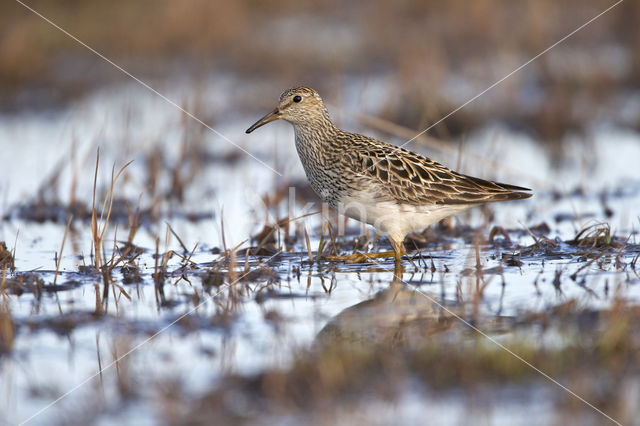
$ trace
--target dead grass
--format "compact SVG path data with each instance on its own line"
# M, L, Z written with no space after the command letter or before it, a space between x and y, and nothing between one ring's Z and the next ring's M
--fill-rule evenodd
M488 0L471 4L461 0L449 2L410 0L390 3L379 0L348 8L333 0L320 7L312 1L224 2L197 0L184 3L165 0L115 4L105 1L53 3L45 0L33 0L28 3L90 45L137 74L157 76L187 71L199 77L213 70L229 70L242 75L257 75L281 88L291 85L291 81L309 83L332 96L326 89L338 87L332 76L358 74L371 75L371 69L392 70L394 91L383 108L382 118L409 129L424 128L462 103L445 92L450 75L458 75L478 92L612 4L604 0L572 0L560 3L549 0ZM600 110L578 106L606 103L616 88L633 87L640 76L640 64L633 59L640 53L640 33L636 22L640 14L640 5L635 2L624 2L555 51L504 84L497 95L487 94L487 101L464 109L433 129L435 135L446 140L492 118L533 130L541 140L557 141L568 131L580 130ZM47 104L42 98L54 92L64 99L123 76L14 1L0 5L0 26L3 30L0 46L0 89L7 106L24 103ZM525 88L536 91L540 106L523 108L524 101L519 93ZM186 169L175 173L176 198L189 174ZM613 62L619 46L627 57L620 72L610 72L620 65ZM581 72L583 59L605 65ZM260 108L251 95L245 106Z
M347 403L368 400L394 401L410 383L427 389L473 392L507 386L520 386L525 390L544 382L536 372L447 317L429 324L408 318L391 327L383 339L326 341L298 351L290 369L268 369L252 376L227 374L200 399L171 395L171 402L160 406L180 411L166 414L181 424L200 419L246 420L252 417L229 402L238 395L252 408L268 415L305 415L309 412L335 409ZM179 303L200 306L206 294L213 295L213 314L186 318L178 324L186 334L195 330L209 331L222 329L231 335L233 322L253 301L265 310L265 320L287 333L287 318L266 302L271 298L310 297L301 289L291 290L287 269L300 280L301 268L327 279L321 286L330 294L342 281L322 268L328 256L355 251L362 239L338 237L330 221L310 236L303 223L297 233L289 224L303 217L271 220L254 239L255 247L244 247L246 241L228 247L223 218L219 220L224 250L204 265L191 261L199 246L191 247L168 223L156 240L155 253L138 260L143 251L134 247L134 238L141 224L139 203L135 213L128 209L129 232L123 245L107 247L104 236L111 233L110 217L117 181L124 168L113 174L103 202L93 201L92 239L101 257L93 266L103 273L103 283L95 285L96 312L67 314L31 322L30 328L40 327L67 336L88 320L100 327L111 302L121 314L139 301L110 275L119 265L123 284L153 285L158 311L171 312ZM468 266L457 278L469 297L458 297L468 320L498 338L512 350L567 385L579 389L581 395L615 417L626 421L619 402L624 396L615 384L638 375L640 340L636 331L640 322L640 312L619 299L610 310L590 312L576 303L511 319L483 316L487 285L502 275L502 268L486 268L486 250L512 249L512 262L522 264L521 258L531 255L539 259L563 249L591 257L578 263L588 268L606 256L619 256L627 265L637 247L614 235L606 223L580 229L572 241L551 241L542 235L549 232L545 225L525 230L537 241L531 248L519 248L510 238L515 230L464 227L443 224L413 237L424 246L444 246L454 239L470 242ZM32 292L36 301L53 289L34 274L8 277L2 289L9 295ZM124 397L141 398L135 371L119 364L117 388ZM10 315L4 317L0 306L0 350L11 350L17 329ZM285 240L292 241L290 257L265 259L255 252L284 250ZM562 336L561 347L540 345L541 334L548 331ZM580 410L584 406L568 398L557 398L557 410ZM441 260L437 266L422 259L425 271L450 273ZM270 193L270 208L277 211L287 199ZM585 317L595 316L597 321L584 325ZM569 274L559 270L558 283ZM66 238L66 231L59 251L61 258ZM312 238L319 241L314 253ZM165 382L155 388L168 389ZM137 332L125 331L127 338ZM113 357L123 352L114 350Z
M15 258L14 253L8 250L5 242L0 240L0 270L7 270L5 269L13 270L15 267Z
M102 254L104 249L103 244L106 231L108 227L115 195L114 188L118 179L127 167L133 161L130 161L126 164L114 175L115 169L115 165L112 171L112 176L110 185L102 205L102 208L99 217L96 207L96 193L100 154L98 148L96 160L93 189L93 200L92 207L91 224L94 264L96 271L100 271L105 265L106 259L104 259ZM111 265L113 269L116 265Z
M85 19L76 30L97 46L119 57L166 58L177 54L230 56L238 70L272 73L279 69L288 80L316 65L318 74L333 66L336 73L377 62L399 66L398 78L404 86L393 96L408 104L399 109L390 103L385 115L402 120L407 127L386 129L397 136L438 116L447 107L435 107L428 98L440 99L432 86L438 85L462 60L477 55L464 44L475 38L481 52L489 52L504 39L504 32L496 30L519 6L531 11L522 26L550 26L524 35L518 28L504 27L517 32L506 48L527 55L546 45L540 34L563 33L558 21L546 19L557 10L550 1L527 2L501 10L505 3L490 1L480 6L454 1L450 9L438 2L401 2L392 8L374 1L356 20L356 31L367 32L370 25L388 25L387 40L374 47L378 34L367 34L371 42L346 62L325 63L323 58L297 57L298 50L272 52L259 45L243 23L254 23L257 35L265 24L253 22L264 17L277 23L293 14L318 13L318 19L335 19L335 7L311 8L311 2L268 2L268 6L254 4L217 5L215 18L190 21L191 14L200 7L214 14L213 5L198 1L187 6L167 1L155 3L149 14L140 13L144 3L116 6L98 1L90 5L80 1L68 10L39 1L34 1L70 27ZM160 203L185 203L184 190L196 180L204 162L202 134L185 123L180 152L174 163L166 164L161 151L149 152L146 178L151 206L141 208L141 196L132 211L133 202L118 200L114 193L128 163L112 176L101 204L97 197L98 154L95 166L92 209L84 208L84 218L90 217L93 246L93 270L102 272L103 284L95 284L96 311L88 315L99 330L111 299L122 313L137 303L112 275L118 265L123 284L153 285L158 311L186 302L199 307L205 293L216 294L214 318L204 318L202 328L209 332L216 321L231 323L233 315L253 300L260 305L270 298L296 297L286 292L287 266L300 285L301 270L308 266L307 291L311 286L311 274L321 276L323 289L329 294L342 282L324 268L323 260L341 253L370 248L371 236L346 239L337 236L329 222L310 236L305 225L291 226L298 218L276 216L288 194L282 187L264 196L272 221L265 222L261 232L253 236L254 247L244 247L245 241L227 248L224 220L220 218L223 251L210 263L200 265L191 260L199 246L188 247L167 222L165 235L156 237L155 254L139 259L144 250L133 244L142 223L158 225ZM373 395L392 400L410 380L428 388L466 390L489 385L537 383L539 375L478 337L463 333L439 336L407 333L405 322L384 341L359 343L338 342L299 351L292 368L270 369L250 377L230 374L195 406L174 393L168 406L186 405L185 418L217 419L220 409L224 419L244 419L229 401L239 394L247 404L264 412L326 408ZM612 310L595 313L599 320L597 329L580 327L586 312L570 304L556 311L527 318L506 337L506 345L552 375L581 386L584 396L615 414L621 391L612 386L624 378L638 376L638 311L619 302ZM553 241L532 228L527 230L536 242L532 247L513 247L509 230L496 227L487 236L496 252L508 248L510 254L501 257L505 266L522 266L527 257L544 261L558 255L585 256L573 276L613 255L635 272L639 254L629 263L632 246L612 232L608 224L598 224L577 230L573 241ZM469 269L462 272L459 283L469 285L470 318L482 327L481 309L488 284L502 272L483 267L483 250L488 246L476 229L448 224L434 227L409 239L415 248L447 247L455 238L470 244ZM57 257L54 286L47 285L37 273L11 276L1 264L7 246L0 243L1 297L31 293L39 304L42 294L74 288L69 282L56 286L63 251L71 223L70 218ZM43 54L33 68L53 72L57 56L76 48L66 40L54 40L31 51ZM546 348L538 344L532 330L572 326L561 348ZM11 350L17 329L8 308L0 304L0 352ZM126 206L127 241L117 247L117 225L112 248L105 245L105 237L113 230L114 206ZM75 313L42 322L41 327L68 335L81 325ZM124 397L137 397L134 371L118 365L118 387ZM545 118L550 134L574 125L569 113L562 109L555 124L553 115ZM478 121L471 113L459 121L435 129L443 138ZM440 20L448 25L426 26L440 37L420 45L416 41L427 23ZM284 329L288 320L271 309L264 316ZM422 258L423 270L450 272L443 260L436 267L432 257L430 265ZM619 30L607 19L603 33L617 35ZM112 29L104 26L122 13L128 15ZM283 250L289 251L292 257L263 260ZM54 215L66 219L72 206L65 206ZM564 270L559 270L552 284L559 290ZM30 21L30 31L41 23L26 15L17 19ZM559 84L552 75L544 75L541 84ZM199 39L186 53L180 48L194 37ZM167 31L144 34L148 24ZM221 16L230 21L221 28L214 28ZM35 84L27 72L20 84ZM578 41L590 47L593 35ZM431 146L452 150L443 141ZM71 190L74 206L83 206ZM227 15L247 14L235 21ZM300 68L291 72L292 58ZM585 81L585 89L591 91L593 82ZM161 188L160 181L169 181L169 188ZM17 62L13 72L28 64ZM451 58L442 50L451 45ZM15 252L7 258L14 267ZM450 324L436 324L440 332ZM312 239L318 239L317 249L314 253ZM0 50L0 58L13 52ZM616 13L614 23L623 19ZM282 7L290 8L282 17ZM30 48L29 39L21 47ZM123 353L114 348L113 356ZM342 266L331 265L333 272ZM561 95L557 105L564 105ZM593 0L589 4L604 6Z
M3 276L2 285L2 292L5 292L9 294L21 295L25 293L33 293L35 300L39 301L45 288L45 283L41 277L35 272L25 272L23 273L17 273L11 277Z
M7 352L10 350L13 344L15 336L14 326L10 310L9 305L4 299L0 304L0 354Z
M610 226L608 223L595 223L584 227L578 232L572 243L580 247L587 248L602 248L611 246L612 242L612 236Z

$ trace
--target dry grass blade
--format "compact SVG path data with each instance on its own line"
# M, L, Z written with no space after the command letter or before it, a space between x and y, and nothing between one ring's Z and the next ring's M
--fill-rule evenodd
M169 260L170 260L174 252L169 250L170 238L170 227L167 223L167 228L165 236L165 248L163 256L163 259L161 267L161 273L164 275L162 276L166 275Z
M590 266L604 256L604 253L600 253L579 268L572 274L571 273L570 278L574 281L578 280L577 279L578 274Z
M188 257L186 260L194 264L196 263L192 261L191 262L191 257L193 256L199 244L200 243L196 243L193 248Z
M313 264L313 256L311 247L310 243L310 239L308 233L306 229L306 226L303 227L304 230L306 245L308 253L309 259L310 264Z
M183 260L184 262L192 265L195 266L198 264L190 259L193 254L193 252L187 257L180 254L172 250L169 253L169 257L173 256L174 255L179 258ZM195 248L194 246L194 252L197 246L197 243Z
M330 240L333 250L334 255L338 256L337 255L339 254L338 251L337 247L335 243L335 239L333 234L332 227L330 223L328 223L328 229Z
M114 198L114 188L117 181L124 171L133 161L130 161L120 168L117 174L114 177L115 165L112 169L112 173L111 182L103 203L99 221L97 217L96 205L97 178L99 166L100 151L98 147L97 153L94 178L92 208L91 227L93 241L92 241L94 253L94 265L97 271L103 267L103 257L101 253L105 234L109 224ZM98 222L103 223L100 229Z
M222 209L221 214L221 219L220 217L221 226L221 236L223 247L224 252L227 253L226 239L225 235L224 218L224 212Z
M577 233L573 241L573 243L579 246L593 248L603 246L610 246L612 239L610 225L607 223L595 223L585 227Z
M11 254L12 260L11 269L12 271L15 270L15 262L16 254L17 244L19 233L19 228L18 231L17 230L15 240L14 242L14 246L12 252L12 256Z
M638 261L640 258L640 252L639 254L635 256L635 257L630 264L633 270L636 271L636 265Z
M59 253L57 256L56 268L54 276L53 285L55 286L57 281L57 277L59 273L59 269L62 258L66 239L72 222L73 216L72 214L69 218L63 237Z
M326 243L325 239L324 232L322 232L318 246L317 253L317 257L320 258L324 257L324 251Z
M99 166L100 149L98 146L97 152L95 168L94 173L94 177L92 199L92 207L91 228L93 240L92 240L94 256L94 260L96 269L99 269L99 251L96 247L95 243L96 243L98 234L97 225L97 221L95 205L96 201L97 182L97 178Z
M542 241L546 244L549 244L553 246L557 246L556 242L548 238L543 235L539 235L537 236L525 225L522 222L518 221L518 222L527 232L532 238L534 240L535 244L536 247L540 246Z
M155 253L153 259L154 257L154 270L153 277L154 281L156 284L160 281L161 277L159 275L158 265L159 253L159 239L157 236L155 239Z
M129 230L127 241L129 245L133 245L133 240L137 232L142 224L140 221L140 206L142 195L140 195L137 202L136 209L133 215L129 206L127 203L128 214Z
M0 294L4 295L6 290L6 279L7 271L6 269L2 269L2 278L0 281Z
M9 308L9 304L4 301L0 307L0 354L4 352L8 352L13 345L15 336L14 326Z
M189 252L186 246L168 222L164 222L167 226L169 231L178 241L183 250L183 253L187 254Z
M8 250L6 245L4 241L0 241L0 269L5 270L9 269L10 270L14 270L15 266L15 257L13 253Z

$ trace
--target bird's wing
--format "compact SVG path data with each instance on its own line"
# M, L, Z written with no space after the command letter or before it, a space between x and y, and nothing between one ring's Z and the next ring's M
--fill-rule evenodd
M378 188L376 196L382 201L394 201L410 205L433 204L446 205L479 203L523 199L531 196L527 188L480 179L458 173L430 159L407 150L372 139L366 138L367 143L354 145L352 149L348 150L343 159L354 172L362 179L367 179Z

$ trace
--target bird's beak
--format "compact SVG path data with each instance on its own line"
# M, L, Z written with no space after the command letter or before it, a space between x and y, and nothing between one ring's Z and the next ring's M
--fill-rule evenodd
M262 126L271 122L282 118L279 108L277 108L272 111L260 119L247 129L246 132L247 134Z

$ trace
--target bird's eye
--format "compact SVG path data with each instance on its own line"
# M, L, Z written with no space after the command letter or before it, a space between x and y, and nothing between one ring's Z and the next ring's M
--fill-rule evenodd
M296 103L299 103L302 99L303 98L299 95L297 95L293 97L293 101Z

